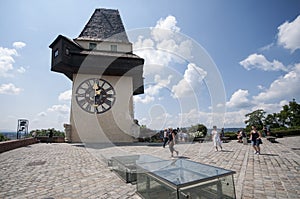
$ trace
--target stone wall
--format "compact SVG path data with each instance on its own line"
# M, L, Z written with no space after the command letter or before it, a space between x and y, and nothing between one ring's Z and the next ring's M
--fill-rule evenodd
M61 136L53 136L52 141L50 142L54 143L61 143L65 142L65 138ZM38 136L36 137L38 141L42 143L47 143L51 141L50 140L48 136L47 136Z
M24 139L16 140L12 140L0 142L0 153L11 150L21 147L27 146L38 142L39 141L35 138L26 138Z

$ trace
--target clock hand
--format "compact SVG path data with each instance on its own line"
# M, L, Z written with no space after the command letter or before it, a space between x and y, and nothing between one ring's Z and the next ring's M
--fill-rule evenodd
M99 92L100 91L96 91L99 89L99 85L98 87L97 83L94 83L93 87L94 91L94 102L93 106L96 107L98 106L96 102L96 98Z
M100 88L99 87L96 82L95 84L94 82L93 88L95 91L95 96L96 94L96 90Z

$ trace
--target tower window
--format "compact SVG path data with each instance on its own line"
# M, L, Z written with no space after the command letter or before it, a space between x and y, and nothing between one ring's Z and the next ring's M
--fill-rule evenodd
M65 52L67 56L68 55L70 54L70 49L68 48L67 47Z
M97 44L95 43L89 43L89 49L92 50L96 48Z
M117 45L111 45L111 51L113 52L117 52Z
M56 49L54 53L54 57L57 57L59 53L58 49Z

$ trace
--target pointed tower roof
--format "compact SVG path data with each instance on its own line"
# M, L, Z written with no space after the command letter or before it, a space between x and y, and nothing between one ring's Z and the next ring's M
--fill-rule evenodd
M109 9L105 9L101 8L102 9L96 9L95 11L82 31L79 36L76 40L84 40L101 41L120 42L125 43L129 43L129 41L118 10Z

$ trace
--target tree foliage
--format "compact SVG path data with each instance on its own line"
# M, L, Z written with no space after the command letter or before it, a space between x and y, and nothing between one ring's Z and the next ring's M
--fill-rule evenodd
M0 132L0 143L2 141L6 141L10 139L8 138L2 134Z
M264 110L260 109L259 109L257 110L256 110L252 112L245 115L248 119L245 122L245 123L247 126L247 127L251 126L255 126L259 129L262 129L263 127L263 120L264 122L266 112Z
M248 119L245 122L248 128L253 125L255 125L262 130L263 126L268 126L271 128L276 128L285 127L283 128L289 127L293 127L300 126L300 104L298 104L294 98L292 102L291 100L288 105L286 105L282 106L282 110L278 113L275 113L269 114L265 117L266 112L264 110L260 109L257 110L252 112L245 115Z

